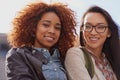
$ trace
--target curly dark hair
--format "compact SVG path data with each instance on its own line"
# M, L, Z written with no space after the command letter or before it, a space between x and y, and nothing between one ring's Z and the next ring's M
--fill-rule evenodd
M108 24L108 27L111 33L111 36L108 38L106 40L104 44L102 52L103 51L104 52L112 67L116 75L118 80L120 80L120 61L119 63L120 59L120 46L119 31L118 26L114 21L108 12L102 8L99 8L101 7L94 5L96 6L91 6L84 14L82 18L82 22L80 27L83 27L84 19L87 14L91 12L95 13L99 13L104 16L104 17L106 20ZM80 31L80 42L81 46L85 46L83 35L82 31Z
M12 24L13 22L13 30L8 35L8 40L11 46L12 45L14 47L31 46L33 45L35 38L34 36L35 34L33 30L36 28L39 21L44 14L48 12L53 12L57 14L57 15L60 19L62 27L61 32L61 34L59 40L56 44L55 46L57 46L60 51L61 55L64 56L65 56L65 54L68 49L69 48L75 45L74 44L74 43L76 35L77 34L75 29L76 23L75 19L75 15L74 11L67 7L69 6L66 5L61 3L57 3L49 4L41 2L37 2L39 3L34 3L28 4L25 8L21 10L15 18L14 17Z

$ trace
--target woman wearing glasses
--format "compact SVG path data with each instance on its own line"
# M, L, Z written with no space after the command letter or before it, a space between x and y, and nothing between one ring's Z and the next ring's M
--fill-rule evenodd
M80 47L75 48L77 47L70 48L67 52L66 58L65 61L65 66L67 70L68 75L70 80L120 80L120 49L119 38L118 27L115 23L111 17L108 12L101 8L97 6L93 6L89 8L83 16L82 21L82 23L80 27L80 45L85 48L83 49L86 50L89 55L91 59L92 64L93 64L91 69L93 69L93 72L90 73L88 70L89 67L91 67L91 63L90 66L89 64L87 69L86 65L91 61L89 60L86 64L85 56L83 52ZM93 77L92 77L89 75L93 73Z

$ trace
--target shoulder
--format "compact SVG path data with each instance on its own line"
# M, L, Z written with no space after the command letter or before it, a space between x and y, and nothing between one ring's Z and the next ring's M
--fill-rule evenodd
M12 48L7 52L6 57L6 58L10 57L16 54L17 53L16 49L17 51L17 48Z
M7 52L6 57L6 58L13 57L20 57L18 56L24 55L25 49L24 47L19 47L21 48L12 48Z
M83 61L84 63L84 56L83 51L79 48L81 47L73 47L69 49L66 54L66 60L69 59L73 59L77 60L78 59Z
M67 54L65 60L65 67L67 71L68 77L69 78L71 79L69 80L90 80L90 77L89 76L86 68L85 65L86 62L85 61L83 52L80 47L74 47L70 48L67 52ZM85 76L87 77L82 77Z
M81 47L73 47L69 49L68 48L67 55L71 54L80 55L84 54L83 53L83 51L79 48Z

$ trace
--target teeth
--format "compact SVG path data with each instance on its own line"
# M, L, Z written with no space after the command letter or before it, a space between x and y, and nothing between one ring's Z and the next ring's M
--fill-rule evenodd
M44 37L48 40L55 40L51 37Z
M97 40L99 39L95 37L93 37L89 39L93 40Z

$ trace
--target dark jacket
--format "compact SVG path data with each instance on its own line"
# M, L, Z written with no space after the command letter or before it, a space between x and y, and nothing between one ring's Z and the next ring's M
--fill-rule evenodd
M41 54L40 53L40 52L32 48L28 47L23 47L21 48L13 48L10 50L8 52L6 56L6 68L7 80L45 80L45 79L42 73L42 64L46 64L47 63L47 59Z

